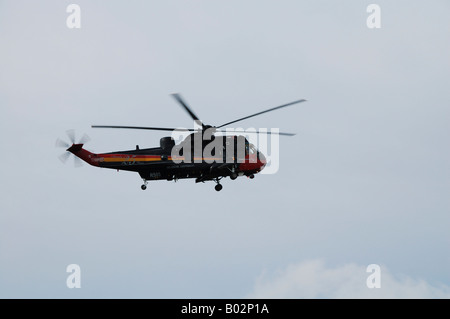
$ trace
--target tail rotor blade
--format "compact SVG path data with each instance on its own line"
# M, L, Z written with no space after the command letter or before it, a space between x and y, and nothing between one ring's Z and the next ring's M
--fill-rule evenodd
M56 148L57 147L68 148L70 145L62 140L58 138L55 143Z
M74 143L75 145L75 130L71 129L69 130L67 130L66 133L69 138L69 139L73 145Z
M82 160L79 157L75 156L74 157L74 167L76 167L77 168L82 166L83 164Z
M79 144L85 144L91 140L91 138L86 134L84 134L81 138L79 142Z
M62 163L66 163L71 154L72 153L66 152L62 154L58 157Z

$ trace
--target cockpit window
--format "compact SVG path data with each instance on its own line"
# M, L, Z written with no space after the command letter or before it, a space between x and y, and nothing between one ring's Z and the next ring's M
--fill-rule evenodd
M249 154L256 154L257 152L256 148L253 144L249 144L249 148L250 150Z

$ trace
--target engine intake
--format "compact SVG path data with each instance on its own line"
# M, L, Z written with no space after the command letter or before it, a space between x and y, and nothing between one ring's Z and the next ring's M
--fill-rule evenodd
M164 137L160 139L160 146L163 150L168 151L169 151L175 146L175 142L173 138L171 137Z

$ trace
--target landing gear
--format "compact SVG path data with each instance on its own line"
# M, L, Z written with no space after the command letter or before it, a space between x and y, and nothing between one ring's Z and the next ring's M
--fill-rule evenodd
M145 184L141 185L141 189L144 190L146 190L147 186L147 182L148 184L147 180L144 179L144 183Z
M216 178L215 180L217 184L215 187L215 190L218 191L222 190L223 186L221 185L219 181L220 181L221 177L220 178Z
M253 179L255 177L254 174L250 174L248 177L251 179Z
M229 170L231 171L230 178L231 180L235 180L238 176L238 174L236 172L236 166L234 166Z

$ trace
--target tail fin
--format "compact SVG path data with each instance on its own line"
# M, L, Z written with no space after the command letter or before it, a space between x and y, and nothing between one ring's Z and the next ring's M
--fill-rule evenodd
M73 154L89 164L95 166L99 166L97 159L96 161L97 155L97 154L92 153L82 148L84 144L73 144L72 146L67 149L67 151L71 152Z

